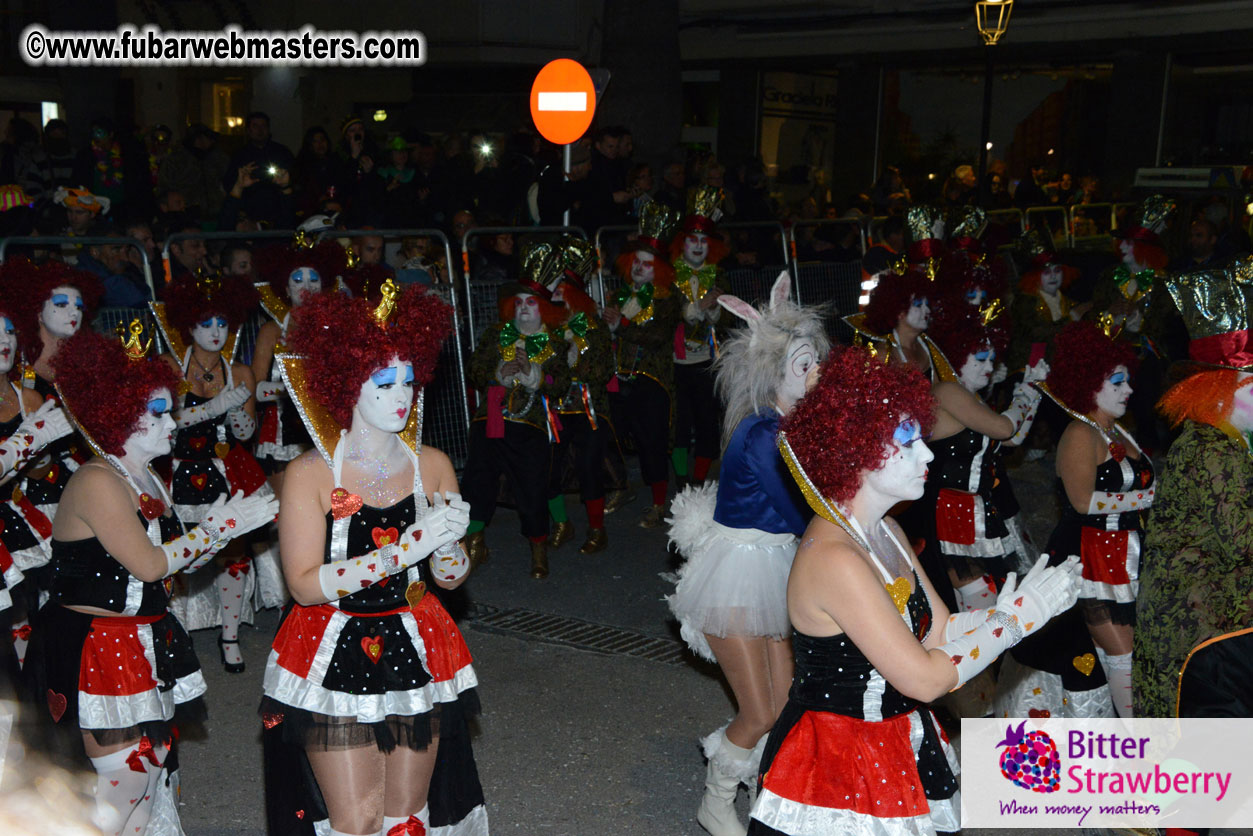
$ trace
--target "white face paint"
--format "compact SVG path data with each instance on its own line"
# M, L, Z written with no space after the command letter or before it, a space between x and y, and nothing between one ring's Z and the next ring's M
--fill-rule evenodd
M892 505L899 501L918 499L923 495L928 463L935 457L922 439L917 423L907 418L897 427L892 439L886 446L889 452L888 458L879 469L866 472L861 491L871 491L887 500L887 506Z
M288 294L293 306L298 306L302 304L313 294L321 292L322 288L322 278L317 271L309 267L300 267L293 271L288 278Z
M987 297L986 291L980 287L971 287L965 293L965 298L968 303L975 307L979 307Z
M694 231L685 236L683 244L683 258L691 267L698 268L703 266L708 255L708 237L704 232Z
M1041 289L1046 293L1050 295L1057 294L1061 286L1063 278L1063 270L1061 266L1057 265L1053 265L1047 267L1042 270L1040 279Z
M790 411L795 404L807 392L807 383L811 370L818 366L817 350L809 339L793 339L788 347L788 352L784 361L783 380L778 391L779 406L785 411Z
M516 302L514 321L519 332L526 335L533 334L540 330L542 324L539 303L534 295L528 293L516 294L517 304Z
M652 252L637 251L635 255L631 270L631 278L634 283L638 284L651 283L655 276L655 256Z
M1098 409L1115 419L1122 417L1125 413L1128 400L1133 391L1129 381L1129 373L1126 366L1118 365L1109 375L1096 395L1095 402Z
M368 425L385 432L400 432L406 426L414 401L414 375L412 365L394 357L389 365L373 372L362 385L355 410Z
M969 355L959 372L959 379L963 386L972 392L976 392L987 386L993 374L995 354L989 347L985 346L976 352Z
M1239 376L1240 383L1235 392L1232 410L1229 421L1238 431L1246 435L1253 432L1253 374L1241 372Z
M214 315L191 327L190 332L194 342L201 350L213 352L220 352L224 347L229 334L229 326L225 317Z
M16 331L13 322L6 316L0 315L0 375L7 374L12 368L16 357L17 345Z
M907 310L905 320L908 325L918 331L925 331L930 323L931 315L928 300L924 297L911 297L910 306Z
M75 334L81 325L84 317L84 305L81 293L75 288L68 286L57 286L45 302L41 311L40 320L50 334L58 338L67 338Z
M136 430L126 441L123 447L123 453L126 458L143 463L170 453L172 449L173 436L176 426L172 416L173 398L168 389L159 389L152 392L147 402L145 410L138 422Z

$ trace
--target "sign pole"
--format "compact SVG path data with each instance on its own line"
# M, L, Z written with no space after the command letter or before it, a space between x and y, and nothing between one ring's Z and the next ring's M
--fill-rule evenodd
M571 171L572 144L566 144L563 148L563 169L567 179ZM568 207L563 214L562 226L570 226L570 212Z

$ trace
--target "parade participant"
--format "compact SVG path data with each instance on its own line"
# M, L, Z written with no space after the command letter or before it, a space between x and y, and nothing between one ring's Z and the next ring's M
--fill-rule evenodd
M152 340L141 344L142 326L137 319L131 324L126 347L86 330L67 340L52 362L65 407L97 454L74 473L63 495L53 527L50 601L36 617L27 667L37 694L44 696L55 729L80 740L96 774L94 823L108 836L181 833L177 808L178 783L172 760L172 728L182 718L202 714L205 683L189 637L167 607L171 578L204 566L228 541L272 520L278 508L274 498L221 498L199 525L186 531L160 478L150 467L154 458L169 454L175 425L171 415L178 378L167 364L145 357Z
M871 294L865 312L844 317L844 322L853 329L856 341L870 344L877 351L884 350L891 361L913 366L934 380L957 380L957 374L941 351L925 334L931 320L930 298L938 289L921 268L911 267L900 273L894 270L883 274Z
M662 526L670 476L666 459L671 435L672 393L674 386L673 340L680 317L679 300L673 288L674 270L664 255L664 244L677 221L677 213L655 202L646 204L641 210L639 236L624 249L615 262L616 272L623 282L602 314L615 337L616 377L607 385L616 426L632 441L639 455L641 477L651 492L651 503L638 524L643 528L656 528Z
M1027 230L1018 242L1020 250L1028 261L1028 268L1020 276L1017 293L1011 305L1012 337L1008 365L1011 374L1024 369L1030 360L1038 359L1066 323L1080 319L1092 307L1090 302L1077 305L1063 292L1079 275L1078 269L1061 263L1039 229Z
M45 401L35 390L22 388L15 380L19 341L14 323L18 283L30 264L24 261L11 261L0 269L0 375L5 379L0 385L0 481L8 481L25 467L47 445L71 433L71 427L62 410L52 401ZM51 535L51 522L28 503L9 498L0 503L0 611L9 609L13 603L11 590L23 580L23 570L45 565L48 560L48 541ZM24 606L17 622L11 633L19 665L23 660L30 631Z
M987 222L984 211L976 207L963 206L958 208L948 250L940 264L937 279L941 299L951 296L963 299L971 306L981 308L995 300L1003 300L1007 292L1006 270L1002 260L989 257L981 238Z
M679 233L670 244L670 258L675 273L674 286L679 293L681 319L674 335L674 444L672 460L678 482L702 484L719 448L719 412L711 363L717 358L719 341L725 337L727 327L716 299L728 290L718 266L728 251L715 224L722 213L720 206L724 197L721 189L706 186L695 189L689 196L689 209ZM694 452L694 459L689 468L689 452Z
M1146 559L1137 604L1133 662L1135 716L1161 717L1227 714L1225 690L1248 692L1250 683L1231 665L1196 664L1196 683L1210 682L1177 706L1183 669L1199 661L1192 653L1208 647L1210 655L1248 645L1228 641L1253 626L1249 605L1253 547L1253 511L1248 486L1253 483L1253 451L1249 445L1253 423L1253 354L1248 343L1249 315L1238 278L1240 264L1234 269L1185 274L1169 279L1165 285L1184 317L1191 336L1189 374L1165 393L1157 408L1180 433L1168 451L1144 539Z
M234 361L240 328L257 304L258 292L245 277L183 274L164 289L164 301L149 303L170 353L162 356L182 381L174 412L176 428L172 457L172 497L181 520L192 525L200 521L220 494L261 492L273 496L262 469L244 445L256 432L254 382L250 367ZM228 673L241 673L245 668L237 635L241 619L253 619L255 587L248 584L254 566L241 541L221 551L217 566L182 581L187 585L173 600L172 609L186 630L222 626L218 641L222 664ZM269 589L259 598L269 606L279 606L286 597L281 587ZM273 565L267 573L257 572L257 580L278 581Z
M1155 491L1153 465L1130 434L1118 425L1131 392L1130 377L1135 358L1128 347L1111 339L1094 324L1084 322L1067 325L1054 342L1054 359L1042 390L1072 418L1058 444L1056 471L1064 490L1063 514L1046 547L1053 564L1078 554L1083 560L1078 609L1095 644L1095 654L1108 681L1114 709L1120 717L1131 717L1131 677L1136 598L1140 585L1143 527L1143 516L1153 504ZM1044 648L1033 645L1014 655L1018 660L1048 673L1068 673L1074 659L1091 652L1086 644L1072 644L1057 635ZM1039 658L1050 651L1064 658L1051 661Z
M1025 380L1015 385L1010 407L999 415L977 394L989 384L998 351L1003 351L1007 342L1006 333L983 319L992 319L992 308L975 309L962 301L941 306L929 332L948 358L960 363L957 381L940 381L932 387L937 406L936 418L929 444L935 459L929 468L925 494L919 503L927 509L922 564L944 603L953 612L978 610L990 606L1007 573L1020 565L1019 540L1009 531L993 489L1009 477L999 465L998 447L1020 444L1030 430L1042 394L1030 384L1045 379L1049 366L1042 360L1028 370Z
M731 294L719 296L719 305L748 323L725 340L715 365L716 387L725 407L723 460L717 485L689 486L672 503L671 538L686 559L669 603L690 648L703 658L718 663L735 697L736 718L701 741L709 763L697 821L714 836L741 836L746 831L735 815L734 802L739 782L754 788L762 745L781 709L793 677L786 603L787 578L798 538L811 516L780 458L775 441L778 424L815 380L818 364L830 349L820 311L790 302L791 279L785 271L774 284L769 306L759 311Z
M571 373L567 361L567 345L560 332L566 309L554 304L544 282L548 251L533 249L525 253L521 278L502 284L498 290L498 321L484 330L469 364L468 382L480 391L480 406L471 425L463 484L464 494L472 509L467 548L476 565L489 557L484 531L494 515L501 474L507 475L518 509L522 535L530 542L530 576L538 580L549 576L547 541L549 533L548 487L553 443L561 437L555 410L570 389Z
M394 282L384 283L379 304L338 294L317 295L295 312L281 371L317 448L290 463L284 483L279 528L284 574L295 603L284 614L267 665L261 711L265 726L304 751L308 803L291 812L337 834L487 834L487 816L470 746L467 715L477 711L477 682L463 637L431 588L457 588L471 568L461 544L470 510L460 499L452 464L444 453L421 444L422 387L431 380L442 343L452 329L452 310L436 297L416 288L400 294Z
M918 205L910 208L906 214L906 225L909 235L910 242L907 252L908 263L917 266L929 280L935 281L946 250L944 242L946 224L943 211L938 207L927 205Z
M878 833L928 833L961 829L956 757L931 713L923 705L965 683L1075 600L1075 560L1060 568L1045 568L1043 558L1022 580L1010 575L991 609L950 614L915 561L899 527L885 514L898 502L921 498L930 452L921 437L930 427L933 404L926 377L908 366L883 362L863 348L834 349L821 368L819 382L780 423L779 445L785 461L816 514L802 537L789 578L787 601L796 671L786 704L767 741L761 764L760 790L752 811L749 834Z
M572 372L570 389L557 405L561 427L561 440L554 443L549 486L549 510L555 524L549 538L550 548L558 548L571 538L573 529L566 513L563 485L567 458L572 454L580 495L588 517L588 534L579 551L584 554L600 553L608 547L605 525L605 461L616 441L612 427L606 385L613 376L613 353L608 329L597 314L596 304L586 292L585 278L596 267L596 252L592 243L582 238L563 236L554 246L551 254L552 268L548 272L556 277L546 281L554 303L564 306L566 319L560 327L562 339L567 343L567 364Z
M256 252L257 273L263 281L258 284L263 309L272 318L259 328L250 368L257 383L256 402L263 405L256 445L256 456L270 476L270 482L276 493L281 492L283 470L287 463L309 449L312 444L294 405L284 391L275 360L275 354L282 353L292 312L318 293L334 291L337 276L345 270L345 252L333 240L314 245L299 232L292 244L269 247Z

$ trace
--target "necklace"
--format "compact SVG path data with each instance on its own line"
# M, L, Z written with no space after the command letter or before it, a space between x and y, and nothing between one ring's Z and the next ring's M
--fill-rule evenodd
M214 376L210 369L203 365L196 356L194 349L191 355L191 360L201 369L200 379L206 382L213 382ZM214 369L222 364L222 357L218 353L216 361L213 365Z

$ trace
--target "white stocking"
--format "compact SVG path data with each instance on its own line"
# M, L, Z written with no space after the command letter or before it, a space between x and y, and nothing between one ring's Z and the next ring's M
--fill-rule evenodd
M1096 651L1108 682L1116 713L1122 718L1133 718L1132 701L1132 653L1109 655L1097 645Z
M153 806L153 798L159 782L164 777L164 767L152 764L148 759L139 759L144 771L133 770L128 761L136 749L130 748L90 760L98 776L96 791L96 807L93 820L106 836L129 836L145 832ZM168 750L162 745L154 747L154 754L162 764Z
M29 621L26 617L12 623L12 635L15 654L19 667L20 668L24 666L24 659L29 641Z
M411 836L418 833L425 834L429 828L429 805L425 805L419 812L407 817L396 817L384 816L382 836ZM414 819L423 826L421 830L411 823Z
M242 598L250 565L241 561L225 569L219 574L217 581L221 610L222 638L224 642L223 653L227 664L237 664L242 662L242 652L237 642L239 625L242 613Z
M961 586L954 586L954 592L957 606L960 611L971 612L983 611L996 604L996 593L984 578L979 578Z

